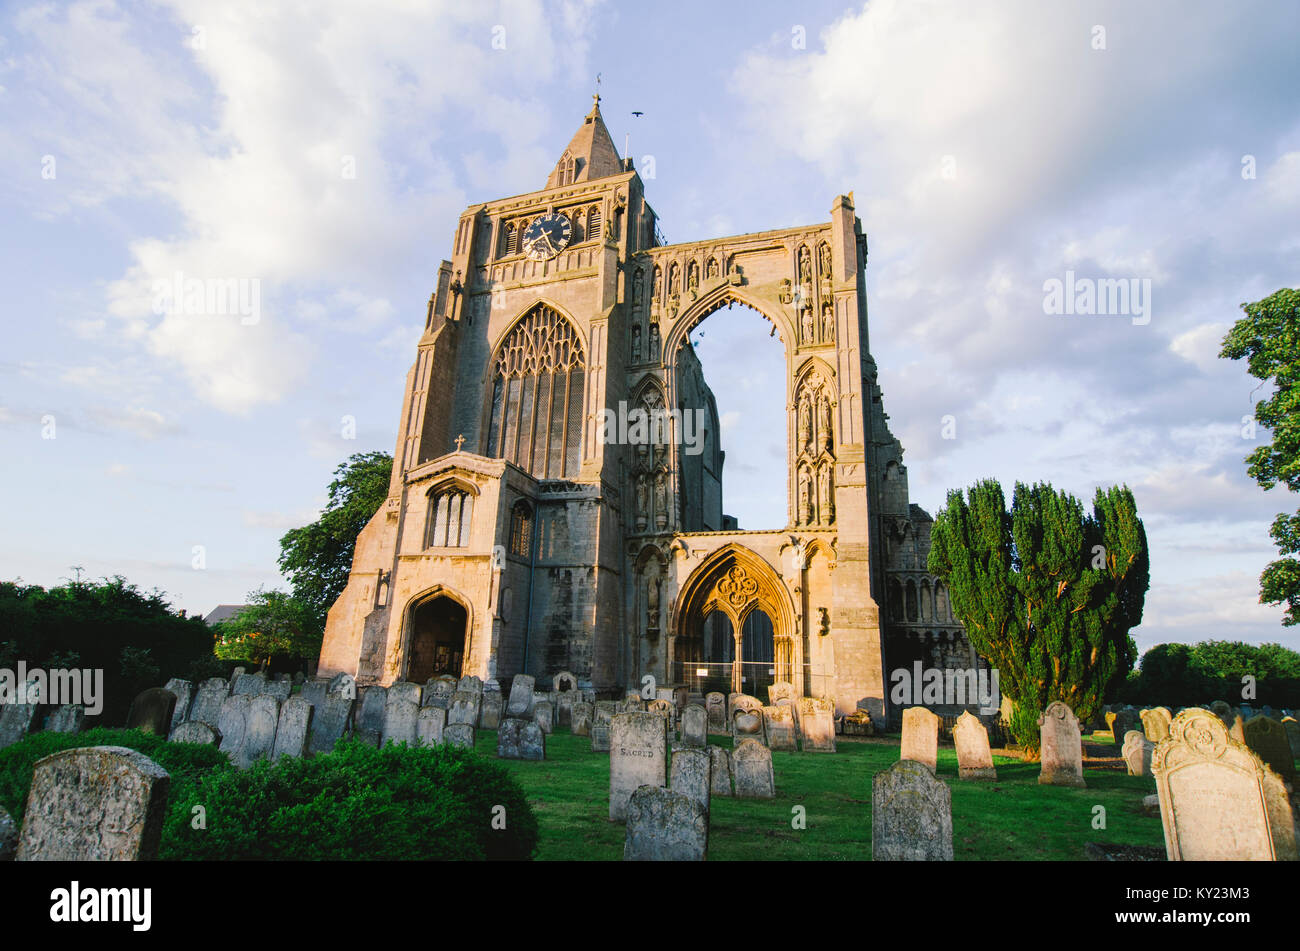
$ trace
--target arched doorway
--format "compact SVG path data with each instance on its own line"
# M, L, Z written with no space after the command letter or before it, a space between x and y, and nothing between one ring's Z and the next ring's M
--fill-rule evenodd
M406 680L416 683L422 683L443 673L460 678L466 649L468 616L465 607L447 595L439 595L417 604L411 612L411 635Z
M741 686L743 692L767 702L767 688L776 681L773 620L760 608L755 608L746 617L742 626L741 649L742 653Z

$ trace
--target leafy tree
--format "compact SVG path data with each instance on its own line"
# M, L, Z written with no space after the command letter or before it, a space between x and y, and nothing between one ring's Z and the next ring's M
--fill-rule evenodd
M1272 441L1255 449L1246 458L1249 474L1267 491L1280 482L1293 492L1300 489L1300 388L1296 385L1300 378L1300 290L1283 288L1264 300L1241 305L1247 315L1236 322L1224 339L1220 357L1236 360L1245 357L1250 375L1274 384L1273 396L1255 404L1255 422L1271 431ZM1282 623L1287 626L1300 624L1300 559L1293 557L1300 553L1300 509L1295 514L1279 513L1269 532L1283 557L1268 564L1261 576L1260 603L1287 604Z
M986 479L963 492L951 491L932 528L929 569L948 583L951 604L977 651L999 671L1000 686L1021 711L1011 722L1018 741L1029 750L1037 749L1036 714L1055 700L1065 701L1082 721L1096 715L1111 681L1122 680L1138 656L1129 631L1140 622L1150 573L1147 542L1131 491L1125 486L1097 490L1090 515L1076 498L1044 484L1016 484L1009 512L999 482Z
M328 502L319 519L309 525L291 530L282 537L279 565L291 581L294 597L309 609L319 633L323 633L328 610L346 586L357 536L386 499L391 475L392 457L384 452L356 453L337 467L328 490Z
M321 644L320 631L311 607L284 591L259 589L248 596L250 603L231 619L215 625L217 640L215 653L218 658L228 660L246 659L258 664L267 663L274 656L302 658L318 654Z

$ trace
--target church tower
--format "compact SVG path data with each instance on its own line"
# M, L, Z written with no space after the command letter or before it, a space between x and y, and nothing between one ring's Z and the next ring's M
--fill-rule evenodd
M683 244L663 245L633 161L619 156L601 114L598 96L539 191L472 206L461 214L432 296L405 388L389 496L358 538L349 584L329 613L319 673L350 672L363 682L423 681L442 674L480 676L490 688L523 673L547 683L558 671L572 671L581 688L607 700L642 686L648 674L660 688L765 694L769 685L832 702L839 715L865 709L877 720L885 715L885 634L880 606L893 579L885 556L890 537L925 514L908 503L901 447L888 431L868 345L865 288L866 241L850 195L835 198L827 223ZM787 414L787 469L788 524L778 531L741 531L722 515L723 460L717 409L690 340L690 331L714 311L734 303L753 308L771 322L786 354Z

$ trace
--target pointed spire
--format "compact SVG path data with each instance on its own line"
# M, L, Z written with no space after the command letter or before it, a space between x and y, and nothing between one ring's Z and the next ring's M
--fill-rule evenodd
M547 188L592 180L619 174L625 169L600 112L600 95L598 91L593 96L593 104L583 123L575 133L547 180Z

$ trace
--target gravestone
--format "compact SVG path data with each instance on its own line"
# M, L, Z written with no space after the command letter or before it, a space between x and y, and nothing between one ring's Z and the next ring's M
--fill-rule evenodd
M218 721L217 728L221 735L220 748L237 767L243 763L243 749L248 729L248 719L253 698L247 694L228 696L223 703Z
M337 694L349 700L355 701L358 697L358 689L355 678L351 675L346 673L340 673L329 679L326 692L330 694Z
M691 797L665 788L642 786L634 791L627 804L624 861L704 861L707 853L708 829L708 809Z
M729 751L724 747L716 745L711 745L706 747L711 759L711 796L732 797L732 774Z
M80 733L84 727L85 709L81 704L67 704L59 706L50 716L44 729L49 732L68 733Z
M505 713L506 717L515 717L529 719L533 717L534 699L534 680L532 676L520 674L513 678Z
M929 767L932 773L937 770L937 747L940 718L932 712L924 707L915 706L904 709L902 717L902 737L900 758L919 762Z
M437 707L426 706L420 708L416 722L416 740L419 745L429 746L441 744L446 723L447 711Z
M382 737L386 718L387 696L386 688L379 685L372 685L361 688L361 701L356 720L356 732L372 733L377 737Z
M1294 717L1286 716L1281 722L1286 734L1292 753L1293 758L1300 757L1300 723Z
M752 739L765 744L766 738L762 708L754 709L739 707L732 711L732 727L733 745L745 739Z
M280 702L270 695L261 694L251 698L248 710L246 733L236 765L243 767L249 766L256 760L270 756L273 750L278 727L280 711Z
M304 682L298 696L316 708L323 706L327 695L329 681L322 679L313 679Z
M628 801L635 790L642 785L663 786L666 778L666 758L668 746L667 721L660 715L648 712L619 713L612 718L610 730L610 778L609 817L611 821L625 821Z
M711 771L711 757L707 750L691 748L680 750L672 754L670 768L670 788L695 800L708 812L710 799Z
M872 861L952 861L954 857L952 835L951 793L947 785L921 762L903 758L886 770L875 774L872 781Z
M708 730L709 735L727 735L728 727L725 695L718 692L711 692L705 695L705 706L707 714Z
M0 806L0 863L8 862L13 860L17 849L19 834L19 830L17 825L9 814L4 808Z
M1082 742L1078 721L1070 707L1061 701L1053 701L1039 719L1041 768L1039 779L1040 784L1068 786L1081 788L1085 786L1082 769ZM1115 724L1124 719L1121 713ZM1129 717L1128 722L1133 723L1135 718Z
M778 681L768 686L767 690L768 694L768 705L773 706L777 705L778 701L784 699L794 701L798 699L798 694L794 685L788 682Z
M590 734L591 738L591 748L593 752L610 752L612 718L617 712L617 704L609 701L598 701L595 705Z
M474 675L463 675L458 682L456 688L455 692L470 693L478 695L481 698L484 692L484 685L482 679Z
M533 720L545 735L553 732L553 709L550 701L539 701L534 703L533 708Z
M237 673L232 680L232 686L231 695L238 696L242 695L255 696L261 692L266 681L265 677L260 673L249 674L245 673Z
M170 776L156 763L138 752L122 747L104 746L65 750L36 762L16 857L18 861L146 861L155 859L167 810Z
M595 705L585 702L574 702L571 714L571 733L576 736L590 736Z
M473 725L478 725L480 718L480 711L481 695L470 692L457 691L452 696L447 713L447 724L466 723Z
M286 677L264 682L257 696L270 696L281 704L292 695L293 682Z
M300 697L289 697L281 706L272 753L272 760L278 760L284 754L298 759L303 756L307 747L310 725L314 712L312 705Z
M1127 773L1131 776L1151 776L1151 760L1155 746L1143 733L1136 730L1130 730L1126 735L1122 751L1122 755L1127 767Z
M581 699L576 676L568 671L562 671L554 675L552 680L556 725L560 727L572 727L572 714L573 704Z
M1240 743L1245 744L1246 742L1244 727L1244 719L1242 715L1238 714L1233 717L1231 724L1228 727L1228 734L1235 740Z
M132 702L126 721L126 728L131 729L138 729L144 732L165 737L169 734L177 699L173 693L163 688L149 688L136 696Z
M1231 727L1235 714L1230 704L1222 700L1218 700L1213 702L1210 706L1211 711L1224 723L1225 727Z
M323 754L332 752L336 744L351 728L355 703L354 689L344 684L340 690L327 692L323 704L315 707L309 730L309 749L312 754Z
M662 699L657 699L647 703L647 711L655 714L665 719L667 731L670 738L675 734L675 710L674 706L670 700Z
M422 702L423 689L421 685L411 682L402 681L391 684L387 689L387 703L399 700L414 703L418 708Z
M221 735L216 729L201 721L190 720L179 725L174 729L169 737L169 742L205 745L215 745L220 743Z
M500 690L485 690L482 695L480 706L480 715L479 724L481 728L491 730L498 729L501 720L503 705L503 699Z
M531 760L545 760L545 734L535 720L525 720L521 718L508 718L501 724L498 734L497 756L501 758Z
M1220 718L1205 709L1191 708L1180 711L1171 724L1170 737L1155 748L1151 765L1156 781L1168 860L1194 861L1275 860L1278 852L1270 831L1267 771L1262 761L1244 744L1232 739Z
M1294 785L1296 778L1294 757L1285 729L1280 722L1264 715L1257 715L1244 723L1244 733L1246 745L1286 783Z
M952 730L952 734L958 760L959 778L965 780L996 780L996 772L992 759L987 731L980 719L966 710L958 719Z
M796 751L797 747L793 708L788 705L763 707L764 728L769 749L776 751Z
M733 750L730 757L735 796L739 798L773 798L775 794L774 774L770 749L755 739L742 739Z
M405 697L400 694L394 700L391 691L386 705L384 730L381 740L382 744L395 743L404 743L410 746L416 745L418 716L421 708L408 692Z
M804 752L836 752L834 709L834 702L828 698L800 697L797 701L799 713L799 726L802 736L802 748Z
M683 744L688 747L704 747L707 743L708 730L707 711L705 707L697 704L691 704L683 711L681 721L681 734Z
M475 726L468 724L452 724L445 727L443 733L443 742L447 745L473 749L476 741L476 735Z
M1282 779L1270 769L1265 768L1262 782L1266 810L1269 820L1270 834L1276 861L1300 861L1300 853L1297 849L1297 838L1300 832L1296 825L1294 810L1294 801Z
M1122 747L1124 738L1128 731L1141 728L1140 720L1135 711L1130 708L1123 708L1118 710L1111 724L1113 741L1116 747Z
M1169 725L1171 721L1168 710L1161 708L1141 710L1140 717L1145 738L1153 743L1157 743L1167 738L1169 731Z
M628 692L620 703L619 701L617 712L644 712L646 709L646 702L637 692Z
M763 705L761 701L754 697L746 694L741 693L732 695L729 702L729 709L733 712L738 709L750 710L752 711L761 712Z
M169 729L173 729L190 718L190 710L195 694L194 684L190 681L179 678L171 678L163 687L173 693L177 699Z

